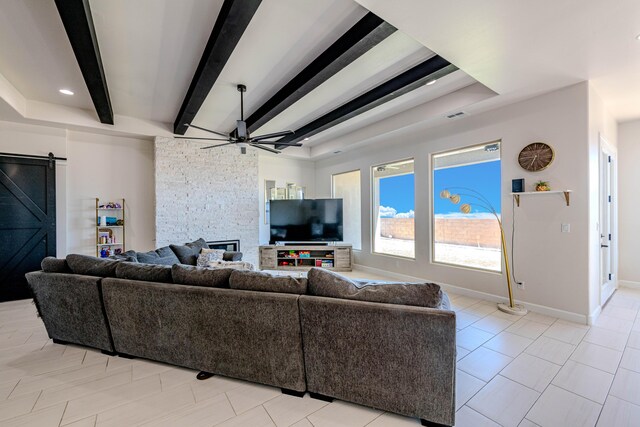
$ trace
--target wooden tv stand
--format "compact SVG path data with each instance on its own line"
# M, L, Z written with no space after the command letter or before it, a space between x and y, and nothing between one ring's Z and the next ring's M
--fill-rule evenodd
M261 270L291 270L296 271L307 270L313 267L325 268L336 271L352 271L352 246L343 244L337 245L302 245L267 245L259 247L259 266Z

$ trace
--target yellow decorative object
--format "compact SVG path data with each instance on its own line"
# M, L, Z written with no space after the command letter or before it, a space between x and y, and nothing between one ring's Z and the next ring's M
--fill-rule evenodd
M538 191L550 191L551 189L549 183L546 181L538 181L535 185L535 190Z
M459 203L461 199L459 195L458 194L454 194L450 196L449 199L453 204L457 204Z
M467 203L460 205L460 210L462 213L469 214L471 211L471 205Z
M447 199L451 196L450 192L447 190L445 189L440 192L440 198Z

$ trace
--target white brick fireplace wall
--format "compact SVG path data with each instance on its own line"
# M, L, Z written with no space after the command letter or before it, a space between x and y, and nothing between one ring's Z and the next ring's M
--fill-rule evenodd
M202 237L208 240L240 239L243 259L258 265L259 220L259 200L258 155L256 150L250 149L243 156L237 147L225 147L207 150L199 150L203 146L212 144L185 140L157 137L155 141L156 244L157 248L172 243L182 243Z

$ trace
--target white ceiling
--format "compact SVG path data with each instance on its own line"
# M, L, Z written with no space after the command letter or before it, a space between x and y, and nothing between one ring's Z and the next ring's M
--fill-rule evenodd
M443 112L461 109L475 112L589 79L618 121L640 117L640 42L634 38L640 33L640 1L559 0L548 4L502 0L439 2L432 0L263 0L193 123L226 132L233 129L240 113L237 83L246 83L245 118L370 10L400 29L255 132L265 133L302 126L437 53L461 68L432 86L422 87L318 134L305 144L314 153L325 153L339 140L348 141L355 130L368 126L375 127L386 118L410 109L433 113L419 115L422 122L441 124ZM89 0L116 119L115 127L99 123L53 0L0 0L0 119L30 121L71 128L92 128L98 132L168 136L224 0ZM57 91L66 86L77 93L68 98ZM438 108L421 107L439 102ZM200 135L190 129L188 135Z
M433 0L355 0L360 4L458 66L475 79L502 95L532 96L585 80L591 80L613 116L620 121L640 117L640 41L635 39L640 32L640 2L636 0L562 0L542 2L503 0L458 0L450 3Z

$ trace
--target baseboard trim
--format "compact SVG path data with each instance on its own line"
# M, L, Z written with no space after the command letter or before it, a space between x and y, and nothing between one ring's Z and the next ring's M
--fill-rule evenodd
M515 302L522 304L529 310L541 314L577 323L586 324L590 324L591 318L596 312L588 316L581 314L536 304L529 303L521 300L516 300ZM445 283L429 280L440 285L445 291L480 299L502 303L508 302L508 298L497 295L469 289ZM355 264L352 266L356 269L403 281L423 281L428 279L396 273L359 264Z
M602 311L601 306L597 306L595 310L590 314L587 320L588 320L588 324L589 326L593 325L601 313Z
M621 287L629 288L634 289L640 289L640 282L630 281L622 280L618 280L618 286Z

